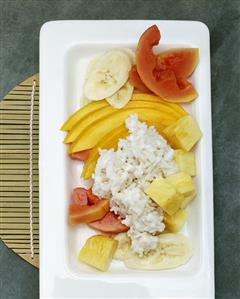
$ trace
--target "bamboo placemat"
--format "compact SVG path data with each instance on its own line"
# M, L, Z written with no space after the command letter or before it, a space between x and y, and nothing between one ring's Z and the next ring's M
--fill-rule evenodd
M39 112L39 80L38 73L24 81L9 92L0 103L0 236L4 243L16 253L31 264L37 267L39 266L39 206L38 173L38 134ZM35 90L33 95L32 91L33 87Z

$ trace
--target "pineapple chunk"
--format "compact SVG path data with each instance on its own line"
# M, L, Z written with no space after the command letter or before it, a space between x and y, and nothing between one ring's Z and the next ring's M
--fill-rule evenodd
M177 122L170 126L165 128L163 132L165 136L171 145L175 148L179 148L188 151L199 141L202 135L202 134L196 122L190 115L186 115L178 120Z
M166 180L176 188L177 192L178 192L185 197L186 197L192 194L195 190L195 189L191 176L190 177L187 173L181 172L174 174L167 177Z
M195 192L197 191L193 191L192 193L185 197L183 201L182 200L181 209L184 209L190 202L191 201L193 200L197 193Z
M188 215L186 211L180 209L180 210L175 213L175 214L171 216L166 214L164 216L164 222L166 226L167 231L175 233L179 231L185 223L187 219Z
M114 255L118 245L118 241L109 237L102 235L96 235L89 238L81 250L79 256L79 260L101 271L107 271L107 270Z
M196 175L195 156L193 152L184 152L183 150L179 149L180 150L175 150L175 156L174 154L175 160L180 171L184 172L190 175L190 176L194 176Z
M184 196L177 191L176 187L168 182L167 180L160 177L160 178L155 179L148 187L145 191L145 193L161 207L164 211L170 215L172 215L177 212L177 211L181 206L182 203L184 199Z

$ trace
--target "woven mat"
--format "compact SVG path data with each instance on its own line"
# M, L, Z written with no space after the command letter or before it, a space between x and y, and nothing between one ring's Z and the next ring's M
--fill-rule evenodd
M38 173L38 132L39 110L39 83L38 73L24 81L9 92L0 103L0 236L4 243L16 253L31 264L37 267L39 266L39 206ZM32 174L30 179L30 122L31 98L34 79L36 84L34 98L32 130ZM32 209L30 203L30 180L32 181Z

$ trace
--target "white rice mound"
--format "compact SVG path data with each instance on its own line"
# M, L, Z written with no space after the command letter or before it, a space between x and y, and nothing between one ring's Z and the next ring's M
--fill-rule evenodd
M115 213L121 216L123 223L130 227L128 234L132 242L132 250L141 256L151 250L156 249L158 241L157 234L163 231L165 228L163 221L163 210L149 198L143 191L155 178L160 176L165 177L179 171L174 160L174 150L168 145L166 141L156 130L153 126L149 127L145 123L138 120L137 114L133 114L125 121L129 134L126 139L119 139L117 152L112 149L108 150L99 150L100 156L95 167L93 191L98 196L110 199L111 210Z

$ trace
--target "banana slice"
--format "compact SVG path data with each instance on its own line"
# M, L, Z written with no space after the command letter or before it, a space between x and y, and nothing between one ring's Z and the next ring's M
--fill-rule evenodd
M117 235L116 235L114 239L118 240L118 246L114 256L114 259L121 260L125 260L126 258L126 256L130 250L131 245L131 241L129 237L128 238L127 233L121 233Z
M97 64L99 60L103 55L102 54L98 54L91 60L87 66L85 78L85 81L88 78L91 71L95 69L96 62ZM114 51L118 51L122 52L128 56L130 60L132 65L135 64L136 64L136 57L135 53L132 49L128 48L116 48L118 49L114 49Z
M124 263L128 268L142 270L158 270L175 268L186 263L190 259L192 254L190 246L189 241L186 237L180 234L164 234L159 236L159 244L158 249L154 251L145 256L140 257L131 250L125 255L126 257Z
M86 81L91 73L95 68L95 66L101 58L103 56L102 54L98 55L100 54L97 55L91 59L87 66L85 76L85 81Z
M84 93L87 98L91 100L100 100L111 96L119 90L126 82L128 78L128 74L131 67L131 62L128 56L124 53L120 51L112 50L102 55L95 63L90 69L90 72L85 83L84 88Z
M123 53L127 54L128 58L129 57L132 64L132 65L135 64L136 64L136 55L135 53L132 49L128 48L117 48L118 51L122 51Z
M106 98L106 99L109 104L115 108L119 109L125 106L129 101L131 99L134 88L129 82L128 80L118 91L111 96Z

